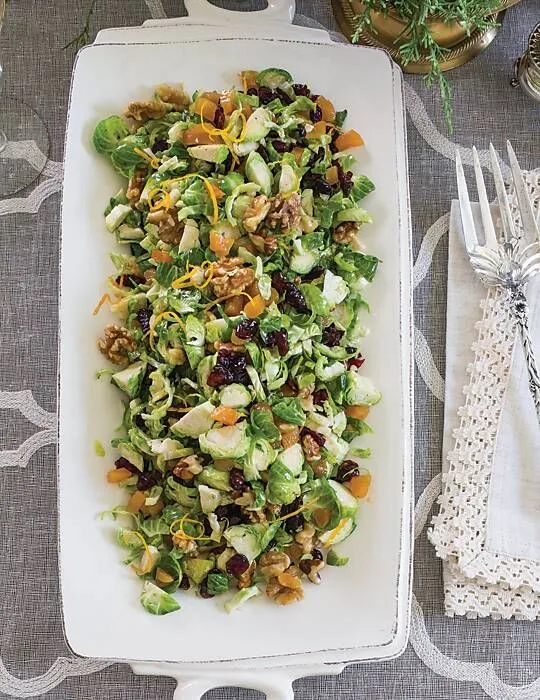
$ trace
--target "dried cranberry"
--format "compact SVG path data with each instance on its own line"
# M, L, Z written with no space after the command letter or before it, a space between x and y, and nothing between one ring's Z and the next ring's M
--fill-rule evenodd
M189 590L190 586L190 582L188 576L185 574L183 574L179 584L179 588L183 590Z
M207 383L210 387L217 388L223 385L233 383L231 372L223 367L216 365L213 370L212 369L207 378Z
M312 558L315 560L323 560L323 556L322 552L318 549L316 548L314 548L311 553Z
M204 535L208 537L211 536L213 531L208 518L206 516L203 521L204 533Z
M258 321L255 319L243 319L238 325L235 330L235 333L238 338L244 340L250 340L256 333L258 329Z
M284 528L289 534L293 534L303 528L304 522L304 516L300 513L298 513L284 520ZM294 512L301 508L303 503L302 498L298 498L289 504L282 507L280 515L282 517Z
M227 572L237 578L246 572L250 565L248 560L246 556L242 554L236 553L228 560L226 564L226 568Z
M316 194L323 195L332 195L332 186L324 179L321 177L316 180L313 186L313 189Z
M249 384L250 380L247 370L246 356L242 353L223 349L218 352L216 365L207 379L210 386L220 386L221 384L236 383ZM211 381L219 381L219 384L212 384ZM215 377L212 373L216 373Z
M287 331L283 329L278 331L272 331L266 335L265 345L272 348L277 347L280 355L282 356L286 355L289 349Z
M309 574L311 570L311 560L309 559L304 559L300 561L299 566L300 569L304 574L309 575Z
M272 145L277 152L280 153L284 153L290 150L290 145L285 142L281 140L277 139L272 142Z
M310 95L310 91L307 85L305 84L294 84L293 83L292 88L296 96L304 96L309 97Z
M353 173L350 171L344 171L340 163L338 161L337 165L339 185L347 197L351 190L353 185L352 181Z
M123 468L129 471L134 474L139 474L140 470L134 465L123 457L119 457L115 462L115 468Z
M313 430L304 427L301 431L301 436L305 436L308 435L321 447L325 445L326 439L322 434Z
M301 514L297 514L288 518L284 522L284 528L289 534L293 534L303 529L304 522L304 518Z
M141 415L137 414L134 419L134 422L136 426L142 429L146 428L145 422Z
M230 526L235 525L241 524L243 520L243 515L241 507L235 504L227 505L218 506L214 511L217 518L220 520L226 519Z
M348 368L355 367L359 368L364 364L365 360L365 358L361 355L357 356L359 357L354 358L350 358L347 363L348 367Z
M262 104L267 104L271 102L276 96L273 90L265 86L260 86L258 90L259 98Z
M322 119L322 111L319 105L318 106L317 104L315 109L310 111L310 116L311 120L315 123L321 121Z
M224 172L229 172L232 166L233 160L232 152L230 150L225 160L222 165L223 165Z
M293 308L299 312L304 314L308 314L309 312L305 299L301 291L294 284L290 283L285 293L285 301L290 304Z
M151 489L159 480L159 473L156 471L152 471L150 472L144 472L139 475L137 483L137 489L141 491L145 491Z
M230 469L230 482L231 488L235 491L244 491L247 485L242 470L236 468Z
M214 512L218 520L227 518L228 511L228 507L224 505L220 505L215 508Z
M322 343L330 347L338 346L344 334L344 331L340 330L333 324L331 324L323 329L322 336Z
M337 153L338 152L338 148L336 145L334 140L332 140L329 145L330 152L333 154Z
M271 159L267 150L263 144L260 144L258 148L257 147L257 152L263 157L266 162L269 162Z
M280 87L276 88L276 94L284 105L288 105L292 103L293 100L289 97L290 96L281 89Z
M354 461L350 460L346 460L339 466L336 478L336 480L341 483L345 482L349 480L354 476L359 476L359 470L357 465Z
M311 281L316 279L320 277L325 271L324 267L319 266L315 266L310 272L304 275L303 276L303 280L306 281Z
M289 282L283 273L277 271L272 274L272 285L276 290L280 294L284 293L288 286Z
M142 330L144 334L150 331L150 319L152 315L152 310L146 307L138 310L137 313L137 319L141 327L141 331Z
M161 152L167 150L169 146L169 145L165 139L159 139L154 143L153 147L153 151L157 153L157 152Z
M248 89L246 94L249 95L253 96L257 96L258 94L258 89L254 87L252 87Z
M328 393L326 389L319 389L314 392L312 396L314 404L319 405L323 404L324 402L328 400Z
M199 593L202 598L207 599L213 598L215 596L209 592L207 587L207 583L206 578L199 586Z
M214 117L214 124L217 129L223 129L225 122L225 115L222 105L218 104L215 110Z
M120 286L127 287L132 289L138 286L147 282L145 278L137 275L130 275L128 276L124 275L120 275L115 278L115 283Z

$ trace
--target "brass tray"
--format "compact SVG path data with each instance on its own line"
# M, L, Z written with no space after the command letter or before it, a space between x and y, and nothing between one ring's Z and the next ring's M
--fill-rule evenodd
M500 27L494 26L482 31L474 31L468 37L463 27L457 23L445 24L433 18L431 22L431 30L438 42L449 50L440 66L443 72L455 68L467 62L483 51L494 39ZM430 72L430 63L425 60L402 65L399 56L399 47L395 42L404 26L395 15L385 16L381 13L373 13L373 23L377 31L365 30L360 34L359 43L386 49L395 61L400 63L406 73L424 74ZM341 30L350 41L354 32L354 18L361 11L362 3L358 0L332 0L333 11ZM500 9L494 16L499 26L502 22L506 10L520 0L501 0Z

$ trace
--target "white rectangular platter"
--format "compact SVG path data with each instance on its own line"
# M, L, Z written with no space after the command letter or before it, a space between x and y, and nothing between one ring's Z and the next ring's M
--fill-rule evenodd
M410 587L412 462L411 273L405 145L401 102L396 101L396 74L386 53L376 50L278 40L220 39L166 44L101 45L85 48L79 55L74 74L66 142L62 227L59 388L60 422L59 460L60 560L64 620L67 640L75 652L85 656L153 661L247 663L258 659L268 665L389 657L403 650L407 637ZM358 152L359 166L376 184L377 190L364 202L376 221L365 236L369 250L383 260L369 294L372 333L365 342L366 371L383 393L383 399L373 412L372 460L373 486L369 500L361 510L357 530L342 549L351 557L346 569L327 567L322 585L308 588L303 603L281 609L261 597L229 617L218 599L208 601L184 594L181 612L161 618L148 615L139 604L140 582L124 565L109 528L98 520L98 513L117 504L118 491L107 484L104 477L115 456L109 449L105 460L94 455L93 445L96 438L107 444L121 418L117 390L94 378L103 361L95 342L108 318L105 311L95 318L90 314L112 268L108 257L114 241L104 228L102 212L108 198L122 186L120 180L92 149L89 137L97 120L120 111L132 99L151 94L152 86L159 82L183 82L188 91L232 86L240 69L279 65L349 112L347 125L360 131L367 145Z

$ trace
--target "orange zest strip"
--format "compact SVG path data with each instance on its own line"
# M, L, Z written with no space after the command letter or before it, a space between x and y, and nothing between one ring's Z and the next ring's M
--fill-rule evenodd
M219 298L211 302L204 307L204 310L207 310L213 306L231 298L242 295L247 297L251 302L252 298L247 292L235 292L228 295Z
M104 303L107 302L112 305L112 301L110 296L108 293L104 293L98 302L92 313L93 316L97 315Z
M155 188L149 193L148 198L148 202L150 211L156 211L162 208L169 209L171 206L171 199L169 193L160 188Z
M151 166L153 168L157 170L160 164L158 160L155 156L151 156L147 153L138 147L134 148L134 152L142 158L146 160Z
M150 559L151 555L148 544L142 535L138 532L134 530L128 530L129 533L135 535L141 542L144 548L145 552ZM138 573L143 573L141 569L133 564L132 568Z
M204 530L204 525L199 521L192 519L188 518L186 514L183 517L175 520L171 523L169 530L171 536L175 536L183 539L197 541L201 541L203 540L207 541L212 538L203 536ZM188 535L183 528L185 522L188 522L197 525L201 528L201 535L193 536ZM179 527L177 530L173 529L178 522Z
M153 351L154 347L154 339L156 334L155 329L156 326L160 321L162 319L179 323L185 331L185 325L182 319L176 312L172 311L165 311L156 316L150 328L150 345Z

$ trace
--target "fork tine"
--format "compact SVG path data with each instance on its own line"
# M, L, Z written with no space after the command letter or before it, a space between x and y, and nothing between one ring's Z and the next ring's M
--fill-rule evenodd
M468 191L460 155L456 150L456 172L461 216L463 233L465 241L465 245L468 252L472 252L474 248L478 245L478 239L476 233Z
M481 166L476 148L473 145L473 160L478 194L485 237L485 242L486 246L492 249L496 249L498 244L492 217Z
M528 195L522 173L514 151L510 142L511 141L507 141L507 149L517 198L519 207L522 224L525 236L531 237L535 240L540 238L540 234L533 211L530 199Z
M500 168L498 156L493 144L490 143L490 151L493 173L502 222L504 240L508 242L512 238L516 236L515 228L510 208L503 177Z

